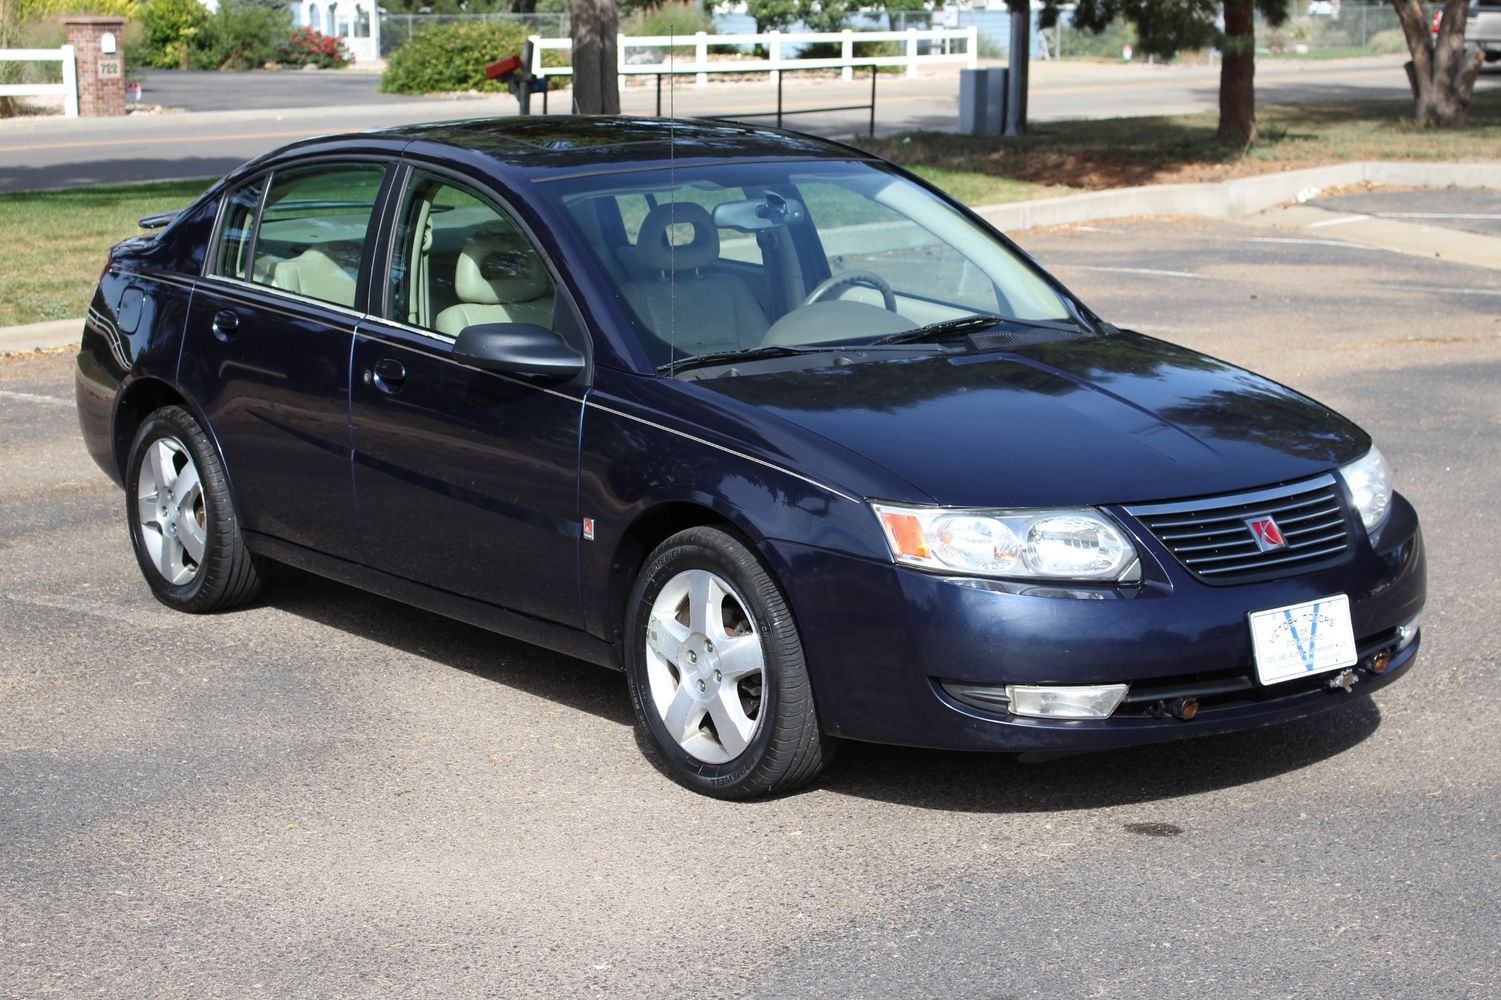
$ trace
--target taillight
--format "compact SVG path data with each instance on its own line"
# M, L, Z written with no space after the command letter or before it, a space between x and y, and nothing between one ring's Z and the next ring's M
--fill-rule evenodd
M97 280L101 282L108 273L113 263L113 255L112 251L106 256L106 261Z

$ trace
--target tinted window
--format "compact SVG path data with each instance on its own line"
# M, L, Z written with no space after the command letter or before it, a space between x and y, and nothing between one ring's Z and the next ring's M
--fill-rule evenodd
M324 165L275 172L255 236L253 281L344 307L353 307L359 270L373 210L385 170L375 163L337 166Z
M526 323L554 329L555 286L539 252L518 224L508 215L471 190L435 175L415 170L403 201L389 279L388 318L456 338L465 327L485 323Z
M873 272L887 281L896 293L923 299L937 293L947 302L977 312L993 312L1006 306L997 297L997 287L973 261L907 216L870 198L858 190L822 181L797 185L821 242L830 276L856 271ZM880 293L857 288L841 297L880 303Z
M261 200L262 182L258 180L232 193L226 207L218 244L214 258L213 274L248 280L251 242L256 214Z

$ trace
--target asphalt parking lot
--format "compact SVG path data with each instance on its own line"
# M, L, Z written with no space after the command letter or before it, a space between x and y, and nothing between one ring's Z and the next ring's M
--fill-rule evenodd
M1492 236L1501 236L1501 198L1494 190L1450 188L1417 191L1384 189L1348 192L1314 200L1309 204L1332 211L1364 215L1455 229Z
M1501 272L1222 223L1145 220L1024 234L1020 240L1109 319L1251 366L1328 402L1372 431L1425 521L1431 592L1420 664L1402 683L1315 720L1259 732L1049 763L850 745L811 791L739 806L696 797L663 779L637 753L621 676L291 571L249 610L198 619L173 614L151 599L128 548L121 495L91 463L76 434L68 354L0 358L0 996L13 997L431 997L553 995L829 997L1494 997L1501 989L1501 624L1501 534L1489 529L1489 503L1501 489Z

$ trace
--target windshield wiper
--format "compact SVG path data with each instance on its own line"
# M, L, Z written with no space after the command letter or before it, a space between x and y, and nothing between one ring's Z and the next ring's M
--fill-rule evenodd
M969 334L1001 325L1013 325L1065 332L1082 332L1078 324L1038 320L1023 320L991 314L975 314L928 324L919 328L890 335L870 342L867 346L910 343L931 341L956 334Z
M688 370L735 362L754 361L799 355L812 352L825 351L829 349L824 347L811 348L776 345L769 345L741 350L716 352L683 358L672 363L659 365L657 369L659 373Z
M1007 321L1004 317L990 314L977 314L931 323L915 329L882 337L870 342L871 346L876 345L909 343L933 340L954 334L974 332L992 327Z

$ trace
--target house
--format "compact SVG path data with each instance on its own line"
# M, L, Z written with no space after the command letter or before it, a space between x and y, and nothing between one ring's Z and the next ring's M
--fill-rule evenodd
M326 35L342 38L348 51L356 62L372 62L379 58L380 46L380 32L379 13L375 0L294 0L292 6L295 24L314 28Z

